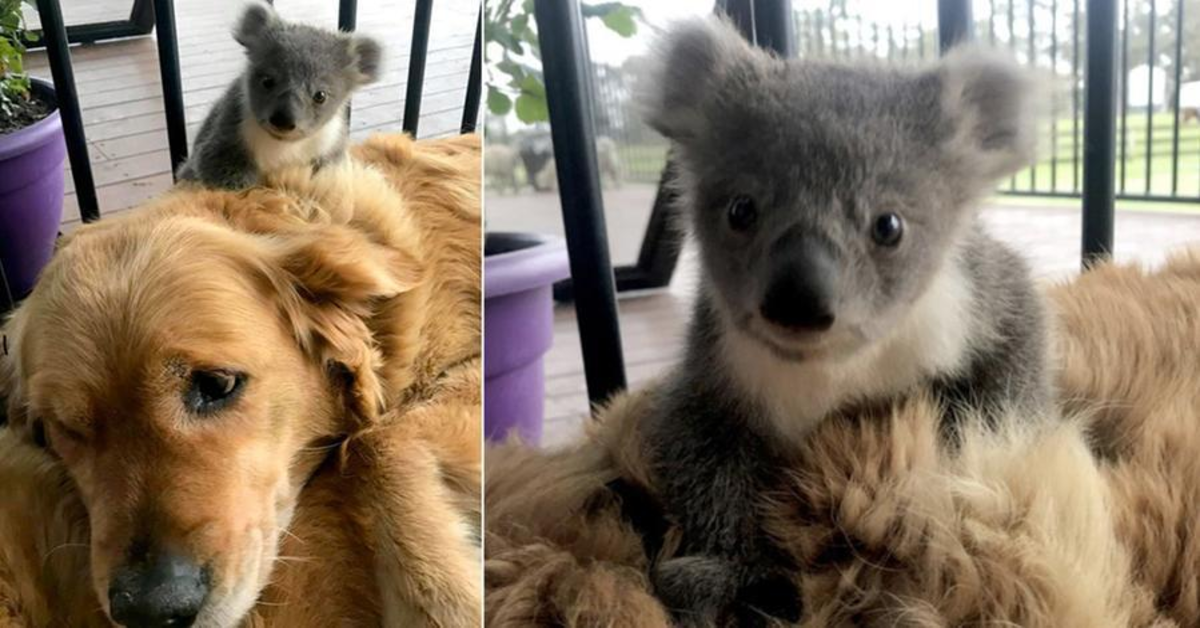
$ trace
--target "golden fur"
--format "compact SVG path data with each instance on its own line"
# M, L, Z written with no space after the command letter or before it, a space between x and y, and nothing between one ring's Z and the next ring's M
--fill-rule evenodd
M376 136L354 150L355 159L314 174L304 168L283 172L263 187L239 193L181 187L135 211L77 230L60 248L35 290L4 327L8 356L0 356L0 395L8 398L9 427L0 432L0 479L15 498L0 509L0 625L106 625L107 577L138 544L170 548L211 566L213 589L196 625L390 625L475 626L479 619L480 249L479 138L472 136L420 143L398 136ZM188 372L230 367L249 374L243 395L213 416L189 417L179 403ZM35 447L44 432L47 448Z
M1104 266L1050 292L1057 311L1059 380L1067 419L1016 417L1001 434L971 429L957 455L938 450L937 407L920 397L858 416L827 419L801 446L777 490L763 500L763 515L775 540L796 559L807 626L1195 626L1200 624L1200 534L1194 526L1200 505L1200 323L1200 254L1183 254L1155 273L1134 267ZM637 393L615 400L584 442L559 452L535 452L513 443L488 450L486 464L486 618L489 626L666 626L670 616L651 593L646 575L650 561L671 556L678 542L669 524L649 559L632 523L653 499L654 482L639 451L638 422L645 406ZM616 481L637 489L617 494L606 488Z

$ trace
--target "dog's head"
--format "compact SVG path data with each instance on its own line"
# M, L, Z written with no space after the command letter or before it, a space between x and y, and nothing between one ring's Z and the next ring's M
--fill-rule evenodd
M697 239L715 302L731 324L784 354L824 351L850 352L891 330L928 286L965 229L974 228L971 206L999 180L1033 157L1035 82L1010 59L981 49L962 49L927 67L909 68L878 64L783 60L751 47L724 21L709 19L682 23L665 36L643 92L649 123L673 141L685 214Z
M362 429L382 408L385 398L376 375L381 359L366 321L377 303L407 291L421 279L416 256L377 245L342 225L306 226L268 234L247 233L214 216L114 219L78 230L56 254L35 289L4 328L8 354L0 357L0 396L6 396L10 429L22 430L62 463L76 483L89 514L94 587L111 618L126 626L231 626L245 615L264 586L302 486L344 435Z
M244 86L248 110L261 127L277 138L285 140L303 139L322 127L341 111L355 90L378 79L383 48L374 40L362 35L351 35L283 21L268 4L256 2L248 5L234 30L234 37L245 49L248 60Z

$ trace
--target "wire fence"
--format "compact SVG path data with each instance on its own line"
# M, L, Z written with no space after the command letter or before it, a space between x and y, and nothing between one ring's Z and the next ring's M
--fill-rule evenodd
M1117 162L1117 194L1121 198L1200 202L1200 0L1124 0L1119 3L1120 21L1118 39L1119 96ZM1082 182L1083 134L1082 121L1085 36L1083 0L975 0L974 5L976 39L1008 50L1023 63L1039 68L1053 78L1051 112L1043 132L1042 159L1010 179L1000 190L1016 194L1075 196L1080 193ZM859 1L835 0L819 7L808 3L796 12L796 32L802 56L844 58L875 57L896 61L932 58L937 52L936 15L932 2L915 3L911 21L871 22Z

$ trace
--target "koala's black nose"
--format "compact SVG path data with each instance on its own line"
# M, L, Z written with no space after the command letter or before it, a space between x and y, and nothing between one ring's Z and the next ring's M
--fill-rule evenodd
M295 127L295 120L291 113L285 110L278 110L271 115L268 121L272 126L281 131L292 131Z
M819 246L799 246L794 243L781 255L773 256L774 268L764 297L760 305L760 313L765 320L792 331L826 331L835 323L834 301L837 272L836 264L831 255Z
M793 274L789 274L771 283L760 309L763 318L770 322L792 330L803 331L825 331L833 325L835 318L827 297L819 292L814 286Z
M114 571L109 589L110 611L113 620L118 624L132 628L178 628L192 626L209 592L208 577L201 567L188 559L172 553L158 553L141 562L124 566Z

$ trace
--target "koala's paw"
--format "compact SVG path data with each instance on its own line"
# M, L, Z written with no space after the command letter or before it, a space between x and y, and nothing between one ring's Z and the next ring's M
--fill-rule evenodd
M729 625L752 627L799 623L803 607L798 588L788 573L777 569L760 570L752 569L742 570L734 563L726 559L707 556L685 556L664 561L657 566L652 577L656 595L672 613L678 625L691 627Z
M684 556L665 560L657 565L653 572L652 577L655 593L672 614L679 626L715 626L728 609L736 596L738 586L736 571L731 563L724 559L705 556Z
M775 622L795 624L800 621L803 611L802 599L797 585L790 574L781 570L770 570L751 576L738 592L736 602L737 626L765 626Z

